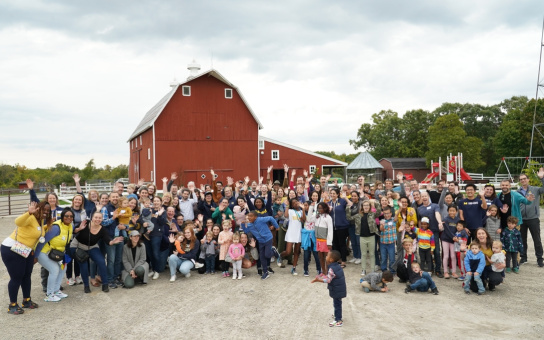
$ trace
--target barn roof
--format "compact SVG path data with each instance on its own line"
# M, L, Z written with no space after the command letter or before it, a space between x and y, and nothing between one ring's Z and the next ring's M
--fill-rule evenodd
M365 151L360 153L347 167L348 170L365 169L375 169L377 168L382 169L383 167L370 153Z
M261 130L263 127L257 116L251 108L241 92L235 85L230 82L217 71L213 69L211 69L188 79L188 80L175 86L156 104L147 112L128 140L128 142L143 132L152 127L154 123L177 90L177 89L193 80L206 75L215 77L217 79L235 90L238 94L257 123Z
M301 152L317 157L339 164L341 166L347 166L347 163L316 153L308 150L304 149L285 143L275 140L263 136L259 136L259 139L262 140L288 148ZM332 165L334 164L329 164Z
M429 167L426 164L426 159L424 158L383 158L379 161L385 160L391 163L392 168L395 169L425 169Z

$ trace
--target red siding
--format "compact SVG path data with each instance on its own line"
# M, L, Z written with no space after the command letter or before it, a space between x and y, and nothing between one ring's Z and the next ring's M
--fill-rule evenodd
M282 169L284 164L287 164L290 168L290 172L293 168L297 170L297 176L302 174L304 170L310 171L309 170L310 165L315 165L319 170L323 170L323 165L336 165L341 166L340 163L331 161L326 159L303 152L267 141L265 141L264 150L260 150L260 175L266 178L267 167L271 165L276 169ZM272 160L272 150L279 150L279 160Z
M257 159L258 137L258 125L245 104L233 88L233 99L225 99L225 88L231 88L212 76L205 75L185 84L191 87L191 96L183 96L181 86L175 93L155 123L156 155L156 178L159 183L164 176L169 177L172 171L178 172L179 177L178 184L185 183L192 180L198 184L211 184L210 169L214 169L218 175L218 179L226 182L227 175L236 179L241 179L245 176L255 177L258 173ZM200 178L203 173L207 178Z
M430 169L393 169L390 161L384 160L379 160L380 164L384 167L383 172L383 179L396 179L396 173L401 172L404 174L411 174L418 182L423 180L430 172Z
M130 154L129 179L131 183L137 183L139 179L143 179L146 181L151 181L155 180L151 176L151 171L153 171L153 128L147 130L129 142ZM149 150L149 158L148 155L148 148ZM136 139L137 141L137 148L136 145ZM141 143L140 140L140 135L141 137Z

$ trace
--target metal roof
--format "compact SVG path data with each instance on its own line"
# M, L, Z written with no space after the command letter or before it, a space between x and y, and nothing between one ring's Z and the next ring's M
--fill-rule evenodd
M348 170L365 169L375 169L377 168L382 169L383 167L370 153L365 151L360 153L347 167Z
M256 115L251 108L241 92L235 85L230 82L217 71L213 69L211 69L195 77L191 77L184 82L179 84L174 87L154 106L149 110L131 135L127 142L128 142L139 135L143 132L152 127L154 123L177 90L177 89L193 80L205 75L212 76L234 89L238 94L248 109L258 125L259 129L264 128Z
M393 169L427 169L428 167L426 164L426 159L424 158L383 158L380 160L385 160L390 162Z
M259 140L263 140L263 141L272 143L288 148L301 152L330 161L336 163L340 164L340 166L344 167L348 164L339 160L328 157L308 150L304 149L285 143L275 140L263 136L259 136Z

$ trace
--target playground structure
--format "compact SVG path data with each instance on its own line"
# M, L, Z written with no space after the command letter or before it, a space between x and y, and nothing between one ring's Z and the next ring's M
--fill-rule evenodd
M448 181L456 181L460 182L472 180L472 176L465 171L463 167L463 154L459 153L456 155L452 155L450 152L450 155L446 157L447 170L442 167L442 160L440 156L437 163L431 160L431 172L420 183L429 183L435 179L441 179L444 172Z

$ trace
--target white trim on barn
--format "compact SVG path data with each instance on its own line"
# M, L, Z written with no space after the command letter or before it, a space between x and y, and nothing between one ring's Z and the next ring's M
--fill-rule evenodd
M336 167L347 166L348 164L344 162L325 156L308 150L304 149L285 143L262 136L259 136L259 140L263 140L266 142L272 143L301 152L317 157L340 164L332 165L325 165L331 167Z

